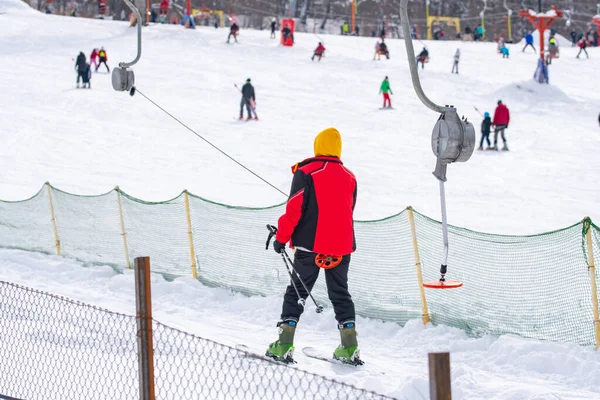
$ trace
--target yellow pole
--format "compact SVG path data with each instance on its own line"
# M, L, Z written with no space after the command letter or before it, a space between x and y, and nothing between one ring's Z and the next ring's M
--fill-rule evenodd
M512 28L511 19L512 11L511 9L508 13L507 19L508 23L508 38L512 43Z
M118 207L120 220L121 234L123 241L125 257L126 257L126 265L128 269L131 269L131 265L130 262L127 242L122 208L120 188L117 186L115 189L117 197Z
M430 318L424 289L423 285L423 281L421 263L418 247L414 219L413 210L410 205L407 209L410 226L413 245L415 261L416 268L420 294L422 305L422 317L424 324L430 323Z
M52 222L55 241L55 245L57 254L59 257L61 254L61 246L58 233L57 226L52 198L51 189L49 182L46 182L47 191L49 200L50 211L51 215L51 220Z
M198 279L197 273L197 269L195 252L194 248L192 228L190 208L189 201L189 196L187 190L184 190L184 197L185 203L186 215L188 230L188 237L189 241L190 253L192 268L192 275L194 279Z
M430 0L426 0L426 18L427 36L427 40L432 40L432 35L430 27L429 9L430 5L429 7Z
M589 270L591 286L592 303L595 333L595 341L596 349L600 349L600 324L599 309L597 289L594 260L593 252L591 219L587 216L584 221L584 228L587 228L586 236L588 259Z
M486 35L485 26L485 20L483 16L483 14L481 19L482 35L482 41L485 40L485 33Z

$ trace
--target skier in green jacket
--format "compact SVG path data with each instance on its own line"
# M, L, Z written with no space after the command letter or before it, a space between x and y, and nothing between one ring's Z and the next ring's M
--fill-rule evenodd
M388 105L387 108L392 108L391 104L391 100L389 94L393 95L393 91L391 89L388 77L387 75L381 84L379 94L383 93L384 102L383 104L383 108L386 108L386 101Z

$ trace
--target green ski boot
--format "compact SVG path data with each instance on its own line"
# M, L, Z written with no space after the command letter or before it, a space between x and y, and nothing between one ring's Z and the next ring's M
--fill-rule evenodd
M358 366L359 365L363 365L364 363L360 358L360 350L358 349L357 334L355 327L355 322L351 320L352 321L346 321L338 325L338 329L340 330L341 344L335 349L333 358L347 364Z
M293 356L294 349L293 342L297 321L294 319L284 319L286 320L279 321L277 325L279 328L279 339L269 345L269 347L265 354L267 356L277 361L282 362L287 364L294 363Z

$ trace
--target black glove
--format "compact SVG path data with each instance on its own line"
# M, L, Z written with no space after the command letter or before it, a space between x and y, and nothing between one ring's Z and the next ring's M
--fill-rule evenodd
M285 243L282 243L277 240L274 240L273 244L273 248L276 253L281 254L285 249Z

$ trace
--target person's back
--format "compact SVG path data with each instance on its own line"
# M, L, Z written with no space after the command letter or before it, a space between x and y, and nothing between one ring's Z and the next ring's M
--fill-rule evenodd
M315 54L320 55L324 54L325 48L322 44L323 43L319 43L315 51Z
M503 103L499 103L496 109L494 114L493 125L507 125L509 124L510 116L508 108Z
M356 200L357 183L355 176L341 163L338 150L333 148L339 134L333 127L318 135L314 145L316 156L302 161L293 167L294 177L292 184L292 194L289 200L286 213L279 219L277 239L285 244L291 237L291 245L301 250L322 254L344 256L354 252L355 246L353 223L353 212ZM294 218L298 218L295 225Z
M248 80L243 86L242 89L242 93L244 98L247 99L251 99L255 100L255 93L254 89L252 85Z
M486 115L483 121L482 120L481 130L482 134L487 135L489 135L490 134L492 122L490 117L488 113L486 113Z
M76 63L77 68L79 71L83 71L85 70L86 60L85 56L83 52L80 52L77 58Z
M383 53L387 52L387 45L383 42L382 41L379 45L379 51Z
M528 33L525 37L526 43L529 44L533 44L534 38L533 40L533 35L530 33Z

